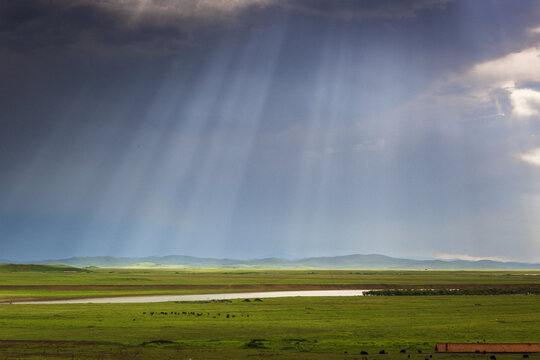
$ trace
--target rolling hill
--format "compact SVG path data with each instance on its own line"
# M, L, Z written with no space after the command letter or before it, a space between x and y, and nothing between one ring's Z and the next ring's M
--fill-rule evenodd
M63 259L42 261L41 264L74 266L79 267L87 267L91 266L102 267L131 267L180 268L247 268L290 269L305 268L328 269L430 269L434 270L459 269L474 269L478 270L501 269L540 269L540 264L513 262L503 262L486 260L478 261L454 260L418 260L398 258L375 254L364 255L356 254L343 256L323 257L315 257L299 259L267 258L247 260L220 258L201 258L197 257L172 255L166 256L153 256L136 258L124 257L75 257Z

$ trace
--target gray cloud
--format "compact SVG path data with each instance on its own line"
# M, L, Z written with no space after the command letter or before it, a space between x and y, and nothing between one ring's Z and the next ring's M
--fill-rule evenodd
M539 215L538 116L529 114L538 106L537 35L537 3L493 1L328 1L282 0L252 1L0 0L0 171L0 246L4 257L49 257L95 254L189 253L211 248L216 256L265 256L272 251L315 255L327 252L380 252L395 255L459 254L480 257L504 256L531 261L538 252ZM522 116L513 118L516 103ZM513 89L504 85L512 79Z
M360 21L371 19L401 19L414 18L419 11L444 8L450 0L407 0L399 1L377 0L341 0L335 1L313 0L279 1L281 6L309 15L348 20Z
M18 1L0 0L0 49L11 51L17 54L35 52L66 50L83 55L101 53L122 55L127 54L131 55L156 56L167 54L190 43L195 29L237 25L239 16L247 12L271 8L283 11L311 16L358 21L370 19L403 19L415 17L419 11L444 7L449 0L363 1L340 0L336 1L302 0L126 0L24 0Z
M47 50L73 50L81 54L98 52L120 54L160 55L165 54L189 42L191 38L191 33L195 28L220 23L225 24L241 11L264 5L268 0L243 1L237 0L216 1L204 0L187 0L181 1L159 0L129 0L125 1L111 0L24 0L20 1L1 1L0 8L0 49L21 53L36 52Z

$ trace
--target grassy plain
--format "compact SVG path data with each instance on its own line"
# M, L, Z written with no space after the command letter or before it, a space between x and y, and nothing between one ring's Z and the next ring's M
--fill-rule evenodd
M177 270L151 269L94 269L71 273L64 273L62 268L53 267L15 271L0 268L0 301L31 299L79 298L105 296L231 292L286 290L407 288L439 288L540 286L540 276L529 276L540 271L421 271L415 270L403 271L387 270L383 271L363 270Z
M44 358L105 359L176 359L180 358L211 359L258 358L262 357L285 358L301 357L310 358L360 358L361 351L367 351L372 359L406 359L405 355L397 353L403 348L416 359L424 359L427 351L432 351L436 342L474 342L479 341L498 342L538 342L540 338L540 296L503 295L499 296L441 296L265 299L261 302L237 300L230 302L186 303L46 305L0 305L0 354L9 359L32 358L31 354ZM383 349L391 354L383 356L377 354ZM434 358L449 358L435 353ZM4 340L26 340L23 342L8 342ZM515 355L506 358L520 358Z
M540 342L540 295L455 295L450 296L410 296L265 299L261 302L249 301L181 303L36 305L0 304L0 359L241 359L408 359L409 354L414 359L455 359L488 359L490 354L468 354L457 357L453 354L428 354L438 342ZM540 284L538 276L524 275L529 272L457 271L320 271L307 270L279 271L199 271L101 269L78 273L42 271L0 271L0 285L5 298L85 297L143 293L153 291L167 293L240 291L286 288L326 287L333 288L352 286L361 288L365 285L416 287L535 286ZM497 359L522 359L521 354L497 355ZM383 348L389 354L378 355ZM540 359L538 355L531 355L530 359Z

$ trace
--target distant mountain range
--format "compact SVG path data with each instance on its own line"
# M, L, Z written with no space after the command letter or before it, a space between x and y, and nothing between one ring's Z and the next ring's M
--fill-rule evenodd
M124 267L159 268L198 268L285 269L313 268L320 269L432 269L436 270L453 269L474 269L478 270L501 269L540 269L540 264L513 262L505 262L486 260L477 261L457 260L419 260L396 258L376 254L364 255L356 254L352 255L327 257L316 257L297 259L267 258L248 260L241 260L222 258L203 258L188 256L155 256L135 258L127 257L75 257L63 259L42 261L35 263L54 265L65 265L77 267Z

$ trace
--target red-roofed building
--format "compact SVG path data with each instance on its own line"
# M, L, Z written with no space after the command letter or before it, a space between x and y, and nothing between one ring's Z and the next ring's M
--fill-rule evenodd
M478 352L483 353L483 352L494 353L533 353L540 352L540 345L537 343L465 343L438 343L436 346L436 352L447 353L474 353Z

